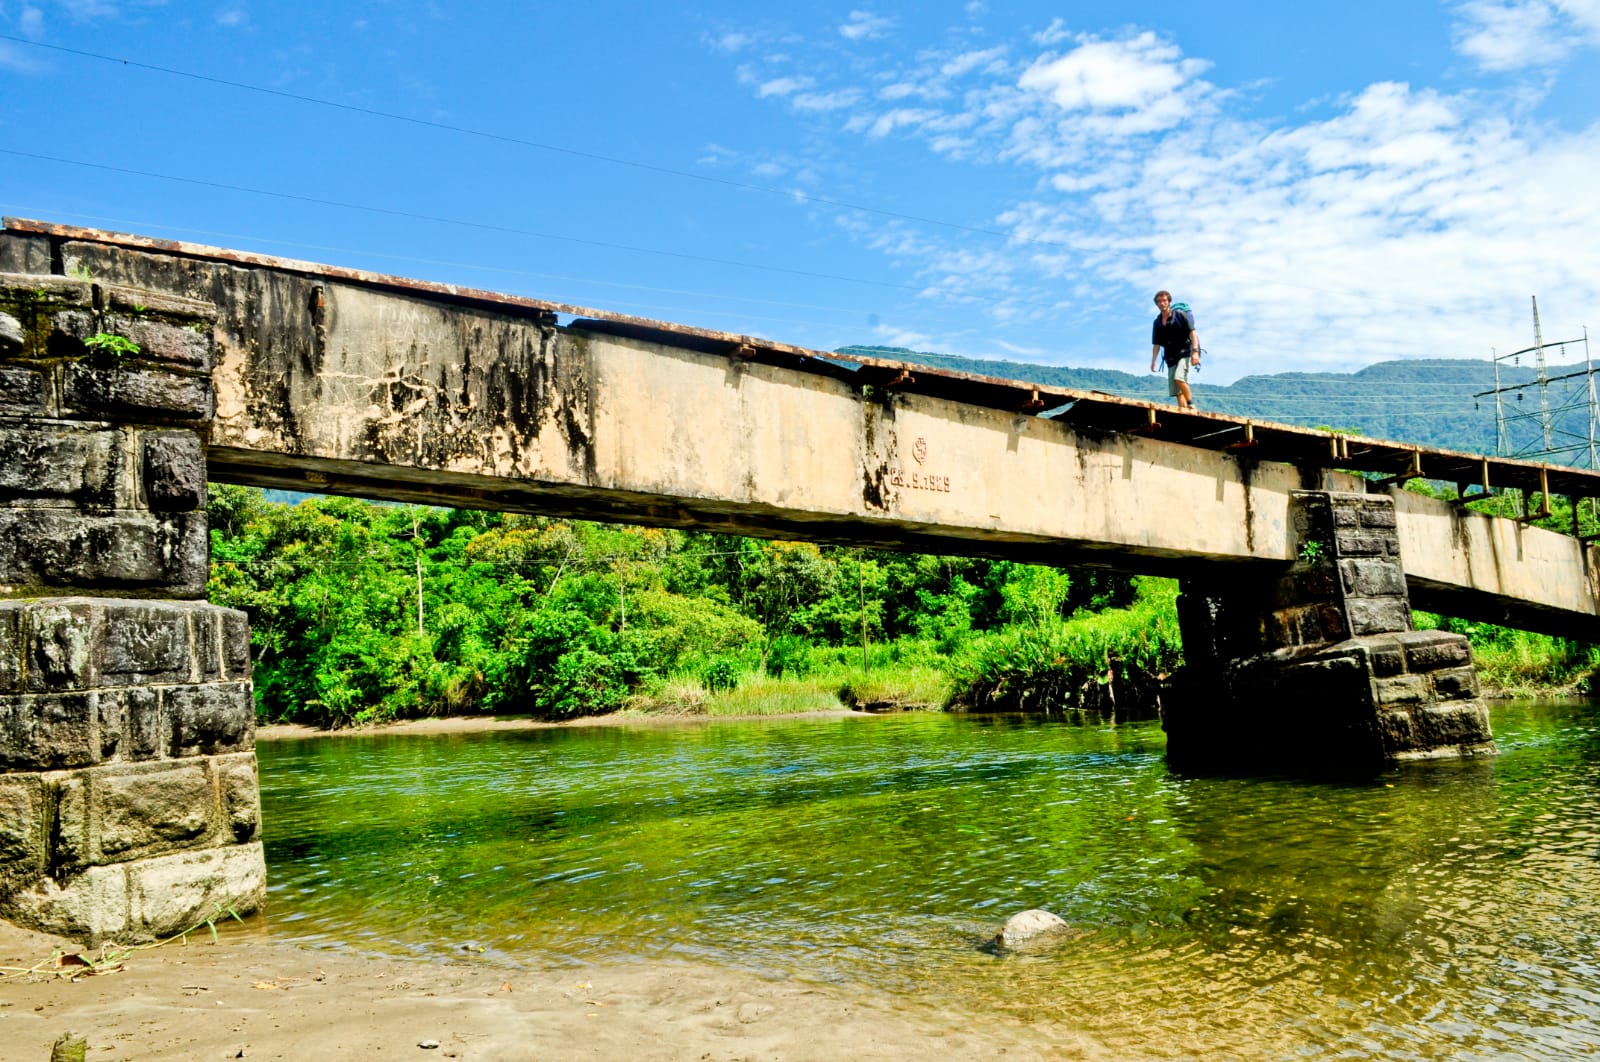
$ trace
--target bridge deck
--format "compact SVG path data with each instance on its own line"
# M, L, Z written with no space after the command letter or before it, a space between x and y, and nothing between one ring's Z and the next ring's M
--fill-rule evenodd
M1169 405L881 359L818 351L751 336L714 331L567 304L221 248L9 217L3 219L6 230L267 268L535 316L571 317L573 324L591 332L664 343L708 353L735 354L755 362L844 379L857 384L1016 412L1038 414L1085 433L1130 433L1152 439L1302 467L1366 473L1397 481L1418 477L1455 484L1466 501L1509 488L1522 492L1525 506L1533 496L1563 495L1572 499L1600 498L1600 471L1434 448L1202 411L1180 411Z

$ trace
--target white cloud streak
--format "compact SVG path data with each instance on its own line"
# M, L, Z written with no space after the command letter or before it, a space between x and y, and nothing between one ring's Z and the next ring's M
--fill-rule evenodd
M839 27L838 33L850 41L873 40L884 36L893 24L891 20L862 10L853 10L849 15L845 23Z

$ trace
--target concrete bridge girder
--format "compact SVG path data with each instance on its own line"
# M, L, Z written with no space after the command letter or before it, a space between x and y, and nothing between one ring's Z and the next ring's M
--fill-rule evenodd
M321 299L326 320L317 333L280 326L225 338L216 376L218 400L209 460L226 477L303 489L336 486L370 466L400 472L395 485L409 498L526 509L684 525L701 524L893 545L942 543L948 551L1107 559L1114 550L1156 565L1182 558L1281 562L1289 559L1284 524L1287 493L1304 485L1299 471L1283 465L1249 467L1224 455L1155 443L1130 434L1089 441L1048 420L910 394L866 393L843 379L656 343L569 329L471 307L444 313L426 301L325 283L318 293L291 292L290 303ZM265 291L258 306L263 319L292 318ZM380 483L368 483L369 494L392 496Z

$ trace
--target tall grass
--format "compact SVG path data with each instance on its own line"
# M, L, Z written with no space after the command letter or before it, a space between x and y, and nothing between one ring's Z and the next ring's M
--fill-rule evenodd
M979 710L1042 712L1048 714L1077 709L1093 710L1152 705L1162 681L1183 660L1175 603L1178 585L1172 580L1146 578L1138 580L1136 599L1132 607L1045 621L1030 627L1015 626L976 638L950 662L951 707Z
M1441 629L1467 635L1481 684L1487 690L1509 695L1526 695L1542 693L1568 693L1591 694L1597 692L1597 676L1600 672L1600 646L1482 623L1473 623L1419 611L1412 614L1417 629Z
M668 681L650 693L634 699L628 709L641 714L720 717L777 715L836 710L846 707L874 710L883 708L910 709L937 708L946 703L948 682L942 669L924 664L887 667L863 673L859 668L828 668L802 675L787 673L775 676L760 672L743 673L732 688L712 691L697 677L683 675Z

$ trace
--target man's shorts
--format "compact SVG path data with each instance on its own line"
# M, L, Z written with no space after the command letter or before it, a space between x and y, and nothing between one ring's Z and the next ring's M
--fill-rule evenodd
M1169 396L1177 397L1180 393L1179 386L1180 382L1187 384L1189 378L1191 361L1189 357L1185 357L1176 362L1167 364L1168 390Z

